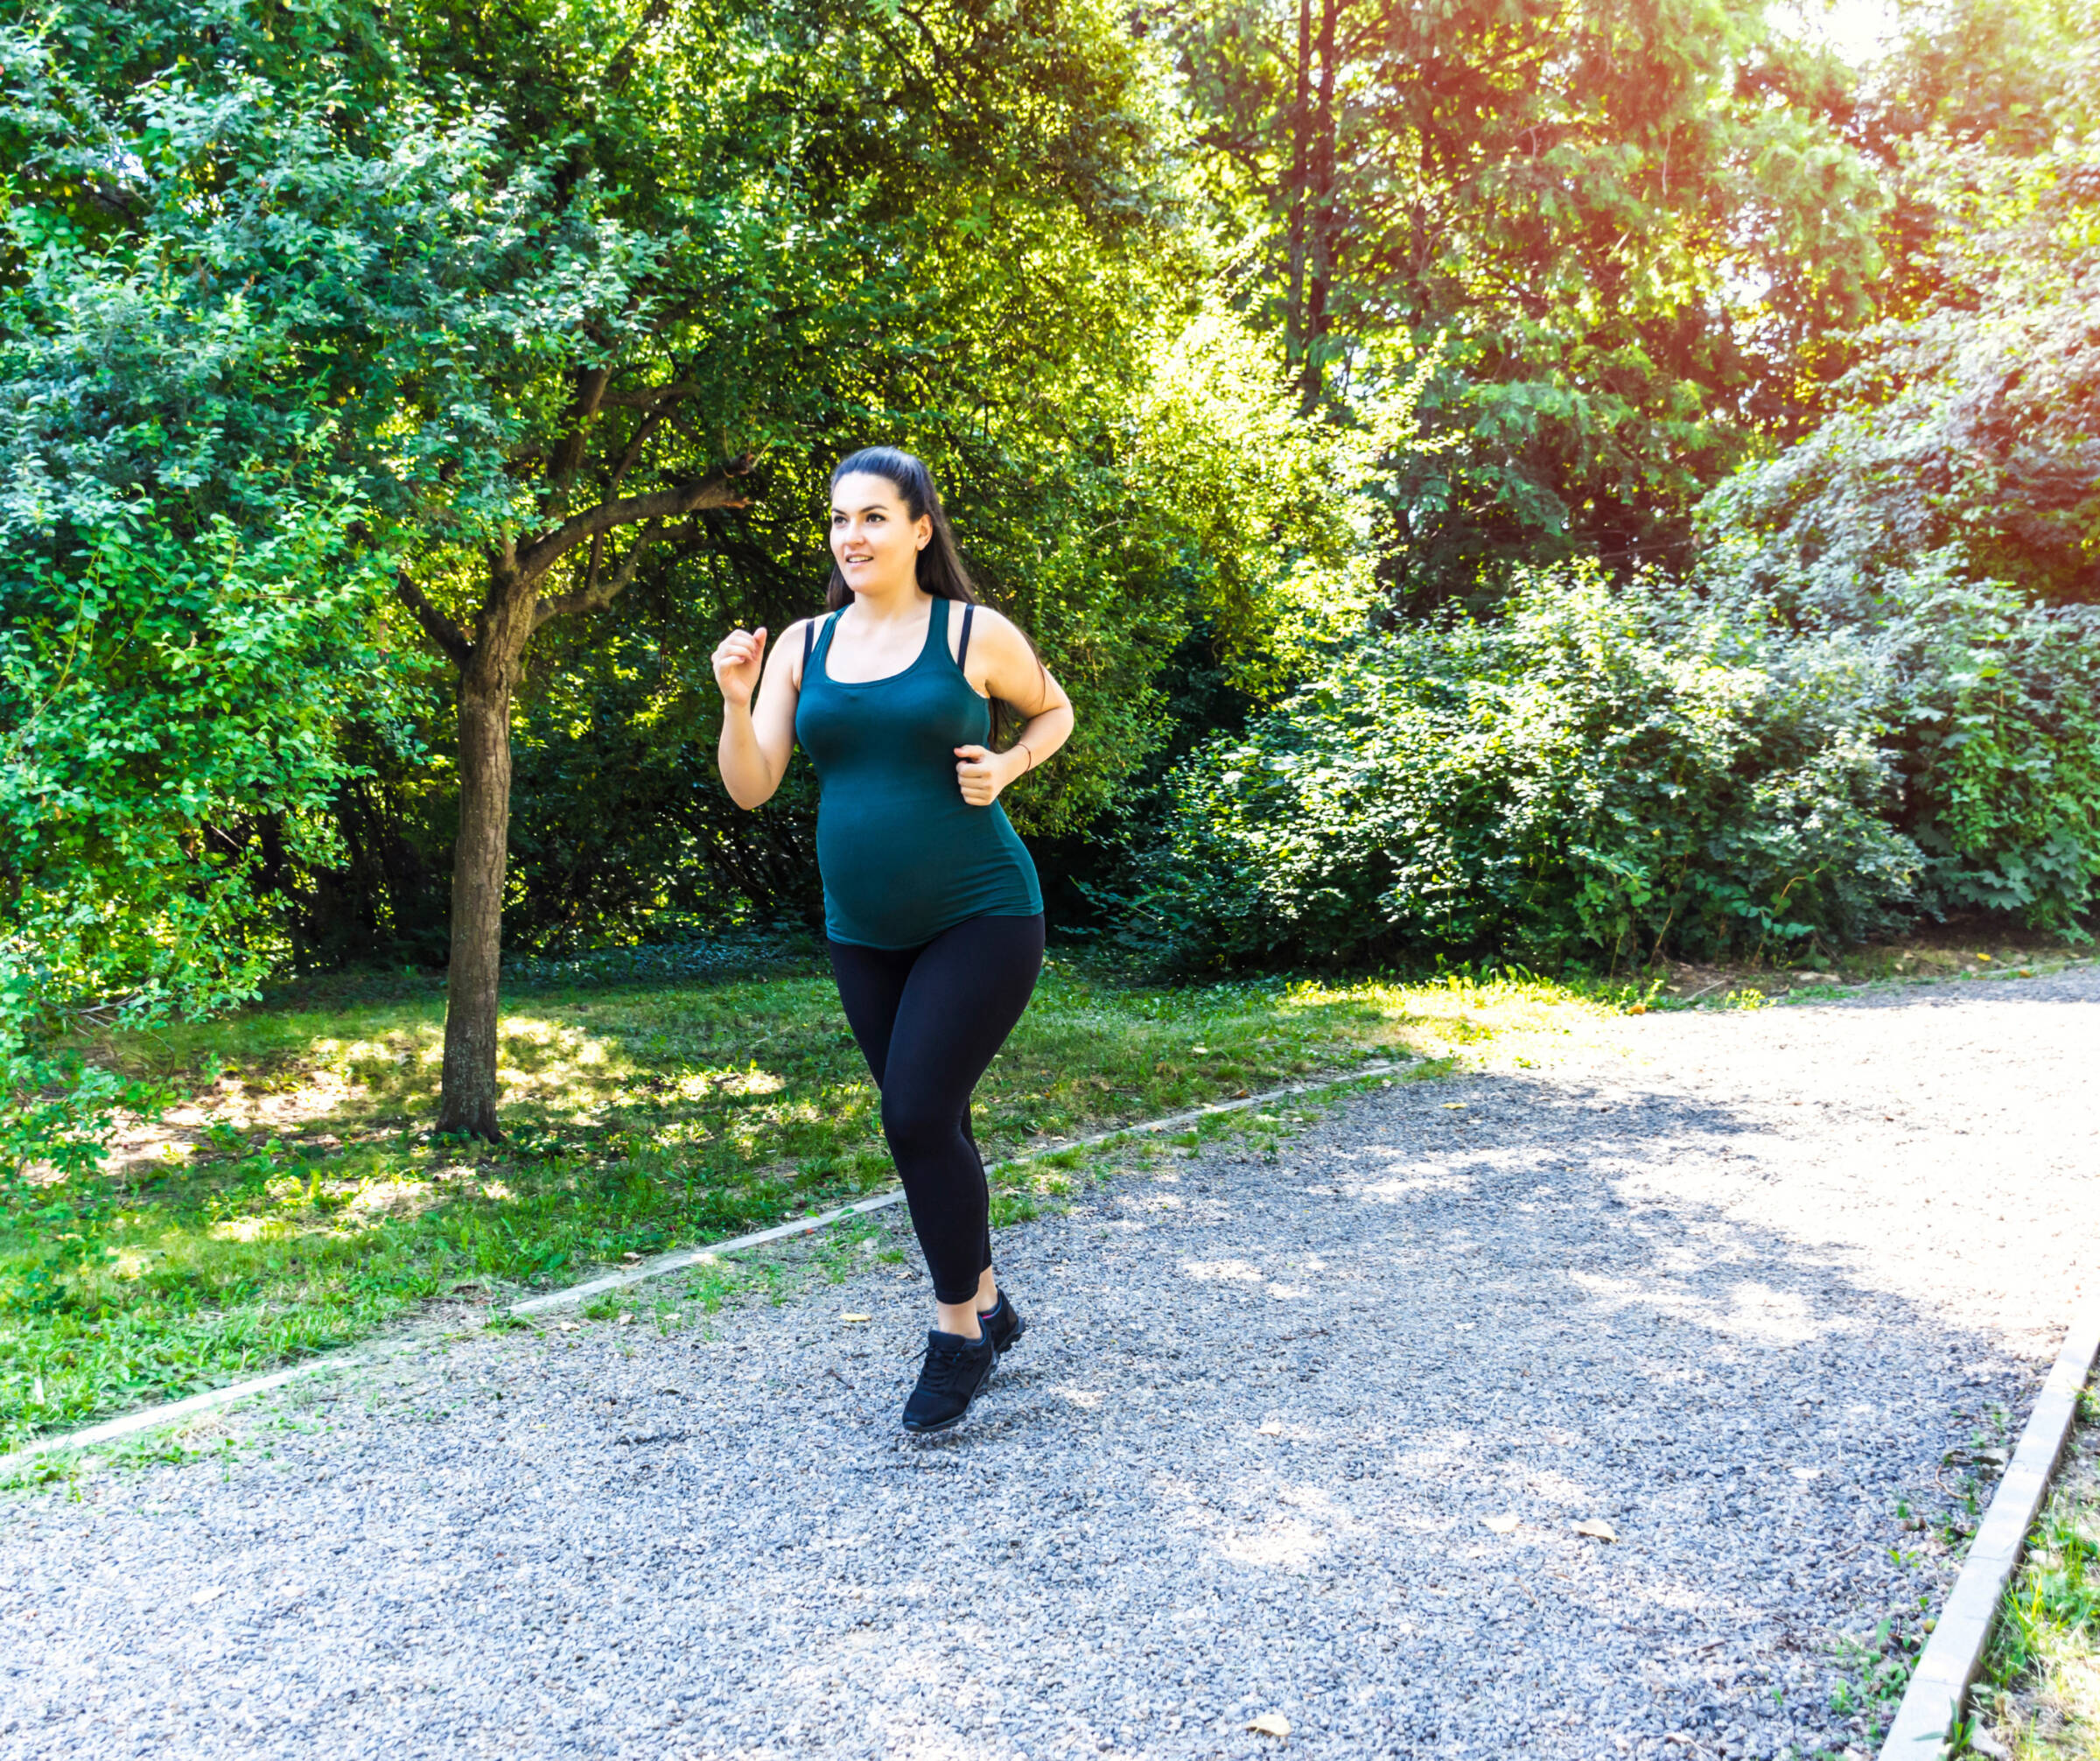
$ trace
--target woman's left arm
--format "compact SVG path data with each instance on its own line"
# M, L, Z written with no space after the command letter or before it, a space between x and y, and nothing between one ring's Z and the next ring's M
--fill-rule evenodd
M980 746L956 747L958 780L965 801L974 806L990 805L1012 780L1041 764L1062 746L1073 730L1075 717L1069 698L1042 663L1018 629L1001 615L981 605L976 613L970 671L973 686L1018 708L1028 718L1011 748L1000 754Z

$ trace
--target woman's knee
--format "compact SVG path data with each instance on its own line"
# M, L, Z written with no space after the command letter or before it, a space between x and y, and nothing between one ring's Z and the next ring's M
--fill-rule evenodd
M881 1116L885 1135L895 1154L934 1154L964 1143L961 1111L945 1099L928 1095L884 1092Z

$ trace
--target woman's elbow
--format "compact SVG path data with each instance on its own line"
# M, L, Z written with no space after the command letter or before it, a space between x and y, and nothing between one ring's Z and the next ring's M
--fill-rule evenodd
M777 781L734 780L724 775L721 779L725 791L737 807L747 811L754 811L766 803L776 791L778 785Z

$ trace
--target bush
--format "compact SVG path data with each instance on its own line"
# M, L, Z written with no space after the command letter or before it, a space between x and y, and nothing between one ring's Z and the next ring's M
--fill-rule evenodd
M1906 781L1904 828L1925 852L1920 900L1931 911L1981 909L2013 913L2031 927L2084 937L2078 917L2092 909L2100 868L2100 607L2034 606L2003 583L1962 581L1953 572L1958 558L1943 554L1907 579L1892 623L1896 674L1893 718L1900 726Z
M1408 624L1340 653L1314 680L1236 737L1214 740L1174 774L1165 835L1137 859L1132 905L1186 957L1352 958L1411 950L1510 952L1537 962L1634 963L1664 950L1695 955L1787 951L1814 941L1850 941L1893 922L1905 908L1923 857L1896 824L1900 778L1881 718L1893 693L1894 651L1885 634L1796 628L1754 596L1704 594L1649 579L1614 587L1593 567L1579 566L1526 575L1493 620Z

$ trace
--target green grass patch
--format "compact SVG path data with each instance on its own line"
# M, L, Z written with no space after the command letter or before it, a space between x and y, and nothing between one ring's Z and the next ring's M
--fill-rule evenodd
M0 1189L0 1446L223 1383L374 1334L414 1312L456 1305L464 1319L521 1294L575 1281L596 1267L774 1224L877 1189L892 1180L873 1090L822 971L788 962L765 972L519 994L503 1015L500 1062L508 1141L498 1148L430 1133L442 1044L442 999L426 993L253 1009L220 1021L112 1042L102 1055L128 1071L163 1080L186 1098L164 1120L129 1130L101 1175ZM1433 982L1254 980L1195 986L1150 986L1060 957L978 1091L976 1131L991 1159L1387 1056L1471 1056L1601 1019L1638 993L1585 995L1520 974L1449 974ZM1000 1188L1001 1224L1037 1215L1069 1175L1053 1168Z
M2030 1535L2023 1564L2002 1603L1983 1679L1974 1696L1974 1719L1996 1738L1996 1750L2023 1761L2085 1761L2100 1753L2100 1394L2089 1388L2082 1402L2081 1421L2059 1471L2055 1488Z

